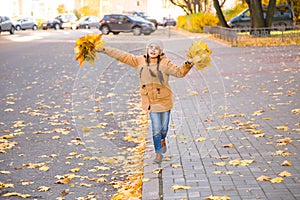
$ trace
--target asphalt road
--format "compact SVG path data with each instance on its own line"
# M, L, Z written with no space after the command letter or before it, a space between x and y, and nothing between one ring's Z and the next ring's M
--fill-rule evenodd
M9 199L18 199L20 195L30 195L29 199L50 199L63 198L68 199L85 198L110 199L117 191L113 186L117 181L126 178L126 162L130 154L130 148L137 146L134 142L123 140L127 133L138 130L136 119L140 112L138 104L139 100L137 92L138 80L134 70L122 65L101 54L93 67L86 63L81 69L76 61L73 49L76 39L92 32L99 33L95 28L90 30L56 30L21 31L11 35L3 32L0 36L0 58L1 62L0 81L0 126L1 130L0 179L1 185L0 196L10 193L11 197L5 197ZM125 33L118 35L109 35L104 37L108 44L135 53L143 53L146 41L153 37L159 37L168 40L176 39L185 47L184 37L175 33L171 33L169 29L160 29L150 36L134 36L130 33ZM92 131L85 131L86 127L94 127ZM172 55L178 56L175 50ZM170 46L175 45L171 41Z

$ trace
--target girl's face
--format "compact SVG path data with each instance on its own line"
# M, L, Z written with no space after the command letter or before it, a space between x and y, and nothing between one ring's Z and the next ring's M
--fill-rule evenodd
M147 52L150 57L151 58L155 58L159 56L161 52L161 51L160 47L154 44L150 44L148 47Z

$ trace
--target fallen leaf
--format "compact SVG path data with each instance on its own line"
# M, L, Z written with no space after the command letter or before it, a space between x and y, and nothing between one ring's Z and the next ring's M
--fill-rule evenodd
M293 175L289 172L285 170L285 171L280 172L282 173L277 174L282 177L288 177Z
M269 181L272 179L270 177L263 175L257 178L256 179L256 180L261 181Z
M172 163L172 168L181 168L183 166L179 164L176 164L178 165L173 164Z
M152 173L154 174L158 174L162 172L163 168L157 168L153 170Z
M114 114L114 112L107 112L103 115L108 116L113 116Z
M279 126L275 127L277 130L289 131L288 130L288 126Z
M273 183L281 183L283 180L283 178L279 177L278 177L271 179L270 182Z
M217 162L219 163L214 163L214 165L219 166L225 166L226 164L226 162Z
M44 186L41 186L37 188L38 191L43 192L44 192L48 191L52 188Z
M226 144L221 147L225 148L234 148L236 146L232 143L228 143L230 144Z
M282 162L281 165L282 166L292 166L292 163L289 161L286 160Z
M70 169L69 172L74 172L72 173L80 171L80 168L77 167L77 168Z
M300 109L293 109L291 112L294 114L300 114Z
M41 167L38 169L41 171L48 171L49 169L49 167L45 165Z
M10 192L12 193L7 193L2 195L2 196L7 197L15 196L23 198L27 198L31 196L32 195L26 194L22 194L15 192Z
M230 200L230 196L229 198L226 194L225 196L210 196L205 198L205 200Z
M200 137L194 141L198 142L202 142L206 140L206 138L202 137Z
M187 190L191 188L191 186L186 186L178 185L174 185L170 188L173 190Z
M56 184L67 184L72 180L69 178L65 178L60 180L59 180L54 183Z

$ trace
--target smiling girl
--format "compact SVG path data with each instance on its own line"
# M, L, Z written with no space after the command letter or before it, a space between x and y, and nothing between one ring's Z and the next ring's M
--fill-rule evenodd
M103 53L137 69L140 82L140 91L142 106L143 109L149 113L152 125L152 133L155 152L156 154L153 163L158 164L162 163L163 155L161 155L167 151L166 143L166 139L168 131L171 108L173 108L173 97L171 88L169 84L169 76L173 76L179 78L184 77L189 72L193 65L192 61L186 61L180 66L175 65L168 59L163 51L163 44L161 40L157 39L151 39L146 46L146 55L134 55L118 49L109 47L102 48L96 51Z

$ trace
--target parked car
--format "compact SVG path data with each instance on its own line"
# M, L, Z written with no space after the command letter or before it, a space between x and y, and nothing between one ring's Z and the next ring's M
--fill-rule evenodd
M18 20L17 21L15 25L16 30L24 30L28 29L37 30L38 28L38 24L36 20L34 18L30 17L25 17L27 18L23 18Z
M100 19L96 16L85 16L81 18L77 21L76 25L77 23L77 28L81 28L88 29L93 28L93 27L98 29L99 27L99 23Z
M8 31L11 33L9 34L14 34L15 28L14 22L8 17L6 16L0 16L0 33L4 31Z
M155 19L148 16L146 16L144 12L133 12L132 15L137 16L144 18L144 19L149 21L153 23L154 23L156 30L158 26L158 21Z
M170 18L164 17L160 23L159 21L159 25L162 26L166 27L167 26L176 26L177 23L175 19L174 18Z
M292 9L289 5L277 5L274 12L272 24L273 27L280 27L286 29L294 29L295 26L294 13ZM247 8L235 17L231 18L227 23L231 28L251 28L251 21L250 10ZM268 8L267 6L263 6L263 13L265 19Z
M76 25L77 17L73 14L62 14L56 17L57 18L47 20L42 23L42 28L45 30L50 28L54 28L56 30L67 28L70 28L74 30L77 28L77 23Z
M108 34L111 32L114 34L118 34L121 32L133 32L134 35L139 35L143 34L145 35L149 35L156 30L155 25L151 22L139 17L130 15L122 14L112 14L108 15L105 15L101 20L99 25L99 29L102 33L103 34Z

